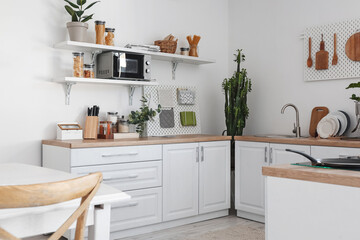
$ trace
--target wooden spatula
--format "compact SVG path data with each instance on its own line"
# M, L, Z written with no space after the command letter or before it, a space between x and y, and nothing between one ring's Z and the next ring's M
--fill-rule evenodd
M335 32L334 35L334 53L332 61L332 65L336 65L338 62L338 58L336 50L337 46L336 47L337 43L337 37Z
M326 50L325 52L325 42L323 40L323 33L322 35L322 39L320 43L320 51L317 52L316 55L315 69L317 70L321 70L328 69L329 54Z
M309 51L309 56L307 60L307 65L309 68L312 67L313 62L311 56L311 37L309 37L309 45L308 43L309 47L308 45Z

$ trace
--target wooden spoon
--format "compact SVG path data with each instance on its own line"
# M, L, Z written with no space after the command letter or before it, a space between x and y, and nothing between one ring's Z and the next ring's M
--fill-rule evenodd
M308 46L309 50L309 56L307 60L307 65L309 68L312 67L313 63L311 56L311 37L309 37L309 48Z
M336 65L338 61L338 58L336 50L336 33L334 33L334 53L332 61L332 65Z

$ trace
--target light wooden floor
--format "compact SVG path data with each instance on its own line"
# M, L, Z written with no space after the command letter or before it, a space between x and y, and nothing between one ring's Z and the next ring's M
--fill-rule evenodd
M233 216L224 217L215 219L182 226L168 229L155 232L127 238L123 238L122 240L182 240L188 237L193 237L204 234L210 231L215 231L225 229L237 225L243 225L255 228L259 228L264 230L264 224L240 218Z
M264 224L240 218L233 216L229 216L206 221L190 224L178 227L172 228L150 233L122 239L120 240L182 240L189 237L193 237L204 234L210 231L215 231L225 229L237 225L241 225L248 226L254 228L264 229ZM26 240L43 240L48 238L43 235L31 238L26 238Z

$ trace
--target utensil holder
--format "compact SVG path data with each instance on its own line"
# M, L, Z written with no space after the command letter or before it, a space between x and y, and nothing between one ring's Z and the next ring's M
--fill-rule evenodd
M96 116L87 116L86 119L84 133L84 139L97 139L98 126L99 118Z

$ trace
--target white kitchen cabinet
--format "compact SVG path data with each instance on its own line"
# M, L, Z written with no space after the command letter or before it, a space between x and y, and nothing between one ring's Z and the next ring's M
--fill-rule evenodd
M199 184L199 213L201 214L230 208L230 145L228 141L221 142L208 142L200 143L200 153Z
M71 169L71 173L75 173L80 175L84 175L95 172L102 172L103 178L104 183L108 184L123 191L148 188L155 187L161 187L162 183L162 163L161 159L156 161L149 161L129 163L100 165L80 167L75 167Z
M111 209L111 229L114 231L118 231L126 229L134 228L151 224L160 223L162 220L162 188L148 188L150 189L145 189L130 191L126 192L131 196L131 201L128 203L122 203L114 204Z
M43 144L43 166L82 175L94 172L102 172L104 182L128 193L132 198L129 203L120 203L112 206L111 215L111 239L117 239L182 225L194 222L207 220L228 215L228 210L230 206L230 141L220 140L221 141L183 143L130 146L118 146L71 148Z
M198 183L199 173L199 147L198 143L186 143L184 144L171 144L163 146L163 219L166 221L193 216L198 215L198 195L199 187Z
M307 162L308 160L302 156L285 151L285 149L291 149L303 152L310 155L310 146L300 145L278 144L259 142L255 142L237 141L235 145L235 206L238 216L247 218L258 221L264 221L265 207L265 179L262 173L262 167L280 164L289 164L297 162Z
M264 215L265 204L264 197L265 196L264 179L262 175L262 166L268 166L268 161L269 143L236 141L235 145L236 149L235 150L235 206L236 210L241 211L248 212L259 215Z
M290 149L298 151L305 153L309 155L311 154L310 147L311 146L303 145L298 145L278 144L272 144L271 142L270 146L269 157L269 162L271 165L286 164L296 163L303 162L308 162L309 160L302 156L291 152L288 152L284 149Z
M163 217L164 221L172 220L213 212L224 210L230 208L230 141L216 141L214 142L192 143L178 144L163 145Z
M335 158L353 156L360 156L360 149L358 148L335 147L333 147L315 146L311 146L311 152L312 157L317 158L323 159L324 158Z

